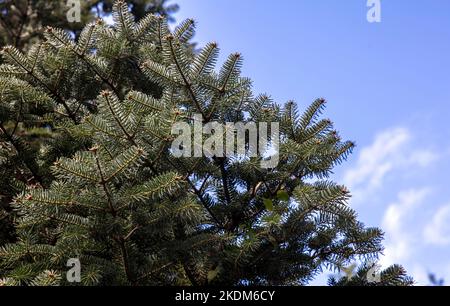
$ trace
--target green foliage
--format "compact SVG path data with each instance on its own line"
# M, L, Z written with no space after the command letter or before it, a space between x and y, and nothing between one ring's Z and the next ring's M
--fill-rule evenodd
M373 265L365 263L355 271L353 275L348 275L344 277L339 278L333 277L329 279L329 285L334 286L396 286L413 285L414 283L411 277L409 277L404 269L400 266L396 265L392 266L385 270L376 272L373 269ZM376 281L372 281L370 277L366 277L372 273L379 273L379 279Z
M356 214L347 204L350 194L345 188L328 180L333 168L345 160L355 145L351 142L341 141L330 120L319 120L326 101L319 99L301 115L293 102L280 106L266 96L252 96L250 79L240 77L241 54L231 54L217 73L218 45L211 42L198 52L192 52L190 41L196 24L191 20L181 23L172 33L164 17L150 14L136 22L123 1L117 1L113 6L114 26L109 26L100 21L88 24L76 40L62 30L48 27L43 41L24 53L14 47L3 48L4 65L0 66L1 98L1 138L0 165L3 176L2 196L13 205L0 215L14 221L15 235L0 247L0 283L7 285L69 285L64 278L68 258L78 258L82 266L82 285L291 285L306 284L325 268L335 269L344 263L376 259L382 250L382 231L366 227L357 221ZM202 114L204 122L279 122L281 131L280 164L274 169L259 168L261 158L175 158L170 153L173 123L181 121L191 124L194 113ZM410 280L401 268L395 266L385 271L386 284L409 285ZM47 137L34 141L21 130L47 131Z
M80 0L81 18L80 22L69 22L67 18L67 13L71 7L66 0L5 0L0 2L0 46L9 45L13 45L20 49L29 48L31 44L41 39L46 26L51 26L64 29L69 31L78 37L85 24L91 21L95 18L110 14L112 12L113 0ZM167 0L128 0L127 2L130 6L133 19L140 20L148 13L157 14L168 18L172 20L170 16L178 10L178 6L174 4L167 5Z

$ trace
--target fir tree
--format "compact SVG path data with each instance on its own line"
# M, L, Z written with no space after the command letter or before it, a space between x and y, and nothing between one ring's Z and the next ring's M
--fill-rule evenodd
M22 51L29 49L32 44L40 41L43 37L43 29L47 26L52 26L64 29L77 38L85 24L98 16L108 16L112 10L112 1L107 0L87 1L80 1L81 22L70 22L67 17L71 2L66 0L51 1L39 0L30 1L26 0L0 1L0 46L11 45ZM2 230L0 236L0 244L14 240L14 232L11 226L11 221L6 212L10 210L9 204L20 188L11 188L10 177L15 176L17 172L29 171L29 167L22 162L13 164L9 163L2 163L0 167L5 175L0 178L0 226ZM178 8L176 4L168 5L166 0L132 0L126 2L131 4L131 11L136 20L142 19L147 12L161 15L173 20L171 16ZM30 129L25 129L20 125L16 125L14 134L20 134L22 139L26 139L26 145L35 143L38 147L41 142L52 136L53 131L49 129L41 129L43 125ZM5 146L4 155L9 150ZM21 181L26 181L27 177L22 177ZM34 163L30 159L27 164Z
M253 96L251 79L241 77L242 56L238 53L230 55L220 69L215 69L219 51L217 43L209 43L197 53L192 51L190 42L196 24L191 20L183 21L173 32L168 29L166 17L149 14L137 22L124 1L116 1L113 8L114 26L109 26L100 21L92 22L84 28L76 41L63 30L47 27L44 40L24 54L11 45L2 50L5 63L0 68L0 113L2 182L10 192L2 195L13 203L14 211L3 212L4 217L14 220L16 242L4 244L0 249L0 281L7 285L68 285L65 275L67 259L78 258L82 264L82 285L305 285L325 268L337 269L356 260L361 261L364 268L382 252L382 230L375 228L366 228L347 204L350 194L346 188L329 180L332 169L345 160L354 147L354 143L341 140L331 121L320 117L327 102L320 98L302 113L293 102L278 105L266 95ZM280 164L272 169L260 168L262 158L228 158L223 157L175 158L171 153L173 123L184 122L192 126L194 114L201 114L203 122L280 122ZM412 282L401 267L395 266L382 272L379 285L408 285ZM16 131L24 129L45 137L36 142ZM331 285L352 285L351 281L333 280ZM367 284L361 271L359 284Z
M101 17L112 12L113 0L80 0L80 22L72 22L68 20L67 14L72 5L73 1L61 0L5 0L0 2L0 46L12 45L20 49L26 49L34 42L42 37L45 26L51 26L64 29L71 32L73 35L78 36L85 24L97 17ZM136 19L139 20L149 13L157 14L171 18L171 14L178 10L178 6L174 4L167 5L167 0L128 0L131 10Z

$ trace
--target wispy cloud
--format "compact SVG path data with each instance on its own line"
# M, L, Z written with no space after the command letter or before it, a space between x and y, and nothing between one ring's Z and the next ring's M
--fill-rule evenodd
M369 219L379 225L385 233L384 251L379 263L385 268L393 264L402 264L419 285L425 285L429 283L428 272L443 273L448 275L448 271L443 271L441 266L447 264L441 260L449 250L442 248L450 246L450 205L439 207L429 199L435 199L439 194L431 191L440 190L439 181L429 179L436 169L432 167L438 162L444 166L450 156L450 152L445 149L438 151L433 149L410 129L403 127L393 127L376 134L372 143L360 149L356 160L345 170L341 179L351 191L353 196L351 203L360 212L364 212ZM440 257L435 254L437 248L441 248ZM370 206L364 205L368 202ZM434 211L430 217L429 213Z
M430 283L429 277L430 273L424 266L416 263L417 264L413 264L411 270L409 271L412 276L413 276L414 280L416 283L416 285L423 286L429 285Z
M353 204L365 200L376 191L382 187L387 176L395 170L403 170L415 167L427 167L431 164L439 159L439 155L430 150L422 148L414 148L412 145L412 134L407 128L401 127L394 127L386 130L376 135L374 142L361 150L355 165L347 170L344 174L343 179L344 184L349 187L353 195Z
M385 131L376 136L376 138L373 144L362 149L355 167L347 171L344 177L345 183L350 187L356 187L365 184L367 188L374 188L380 186L383 178L387 172L391 170L393 166L392 159L391 157L396 154L399 150L410 138L409 131L403 128L396 128L394 129Z
M414 247L417 236L411 229L408 223L414 215L417 208L422 204L424 199L430 194L431 190L428 188L423 188L419 189L412 189L399 192L397 200L393 203L389 205L384 215L382 223L382 227L386 234L386 238L384 255L381 259L381 263L383 266L387 266L398 263L410 258L415 249Z
M426 243L435 245L440 246L450 246L450 204L438 209L431 221L424 229L424 238Z
M384 254L380 259L380 264L384 267L399 263L405 266L418 284L424 285L428 283L428 274L427 269L429 265L417 259L425 247L424 235L429 243L440 244L450 243L450 238L446 239L450 230L444 226L450 222L450 206L437 212L430 224L424 229L426 222L419 212L424 210L425 199L431 196L431 188L425 187L408 187L408 182L424 172L429 167L446 156L445 152L437 153L416 139L410 129L403 127L393 127L378 133L371 144L361 149L356 161L349 169L344 172L343 181L350 189L353 195L352 204L356 206L371 201L379 204L378 208L383 211L380 225L385 233L385 247ZM397 197L390 200L387 196L393 192ZM357 209L375 209L375 206L367 207ZM394 184L387 184L393 181L397 182Z
M410 159L406 162L409 164L413 165L417 165L421 167L426 167L430 165L439 159L439 155L436 153L430 150L417 150L411 153Z

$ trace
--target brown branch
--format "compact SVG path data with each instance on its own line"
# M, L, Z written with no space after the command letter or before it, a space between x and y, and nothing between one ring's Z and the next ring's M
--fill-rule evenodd
M117 117L117 115L112 107L112 106L109 99L109 92L105 91L100 94L105 98L105 99L108 105L108 107L114 119L119 126L121 130L122 130L126 137L132 144L136 146L136 144L134 140L132 135L130 135L121 122Z
M107 186L107 181L105 178L100 162L98 158L97 153L98 148L92 148L91 150L94 154L98 171L99 171L101 181L100 182L101 185L107 197L109 208L111 213L114 218L117 216L117 212L114 207L112 196Z
M16 34L14 40L14 45L15 47L19 47L20 40L24 26L28 18L28 14L27 13L29 5L29 0L27 0L26 9L26 11L24 12L20 12L22 16L21 22L17 33Z
M224 190L224 194L227 204L231 204L231 197L229 192L228 175L226 171L225 164L225 159L223 158L214 158L214 160L219 167L221 172L221 176L223 188Z
M119 97L120 97L120 93L114 84L109 80L102 75L86 58L85 54L83 53L80 54L75 48L71 47L70 50L77 56L85 63L86 63L90 70L94 72L102 81L104 83ZM46 31L49 33L52 33L54 38L56 39L62 44L66 46L67 44L58 37L57 36L53 34L53 30L51 27L47 27Z
M0 23L2 23L3 27L6 31L9 36L9 41L12 42L14 35L14 34L11 30L12 27L8 24L7 20L5 19L1 13L0 14Z
M36 181L39 182L41 186L44 186L44 181L42 177L38 174L38 170L36 169L35 165L31 165L28 160L24 157L23 161L25 165L29 170L33 176ZM23 155L23 152L21 151L19 146L15 140L13 135L10 135L6 130L2 123L0 123L0 129L5 136L8 141L12 144L18 153L19 155Z
M176 264L174 262L170 262L158 268L144 274L137 278L137 282L141 281L154 274L172 266Z
M96 162L97 168L98 168L101 180L100 184L101 184L107 197L108 203L110 210L111 215L115 218L117 217L117 212L115 208L113 203L112 196L107 186L107 180L106 180L101 166L98 157L97 152L98 148L92 148L91 150L94 154ZM124 267L125 273L129 282L134 285L135 281L130 269L129 262L128 252L126 248L125 241L124 237L121 236L112 238L118 243L120 249Z
M173 45L173 36L170 35L165 38L168 40L170 46L171 54L175 63L176 66L190 95L197 109L205 120L206 117L198 100L192 88L192 84L187 80L187 78L183 72L176 56Z
M67 115L72 119L75 124L79 123L76 117L72 112L67 104L61 96L47 84L35 75L34 75L33 71L32 71L28 69L24 66L16 59L13 57L11 53L9 53L9 54L14 61L24 70L30 75L39 83L49 91L66 110L68 114Z

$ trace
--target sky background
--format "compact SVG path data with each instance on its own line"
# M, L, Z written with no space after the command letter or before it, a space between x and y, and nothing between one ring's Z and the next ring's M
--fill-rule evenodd
M331 118L344 139L353 140L359 145L347 162L337 168L333 179L348 186L354 195L350 204L358 213L359 219L369 226L381 227L385 232L385 251L381 261L384 266L401 262L420 285L428 284L428 273L432 272L450 284L450 189L448 177L450 173L450 130L448 122L450 113L450 0L381 0L381 23L369 23L366 18L368 9L366 0L288 0L280 1L258 0L175 0L182 7L176 16L178 22L186 18L195 18L199 27L194 40L202 46L211 41L217 41L222 51L222 60L231 52L241 52L244 57L243 75L253 78L255 93L268 93L279 103L294 99L303 110L316 98L325 97L329 103L324 116ZM324 275L313 283L323 285L327 279Z

